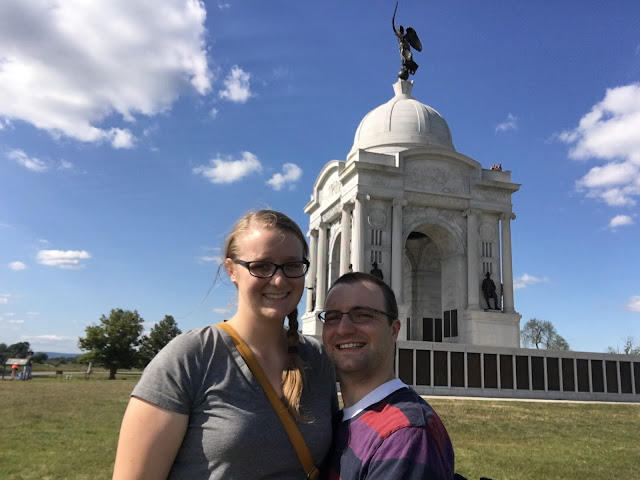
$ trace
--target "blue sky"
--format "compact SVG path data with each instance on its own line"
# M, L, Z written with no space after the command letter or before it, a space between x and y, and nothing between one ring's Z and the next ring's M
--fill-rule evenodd
M279 0L211 2L164 0L132 2L125 0L5 0L0 3L0 342L29 341L36 351L75 352L84 329L114 308L137 309L149 327L170 313L183 330L221 321L233 307L236 296L227 279L216 280L221 245L233 222L246 211L269 206L286 212L307 230L308 218L303 211L319 170L330 160L347 158L357 126L366 113L391 98L400 60L391 26L393 0L297 2ZM597 1L482 2L403 0L395 23L415 28L425 48L414 57L420 67L414 78L413 96L439 111L449 123L456 149L487 167L500 163L522 187L513 197L516 219L512 222L515 305L524 322L533 317L551 321L575 350L602 351L630 335L640 342L640 28L640 3L635 0Z

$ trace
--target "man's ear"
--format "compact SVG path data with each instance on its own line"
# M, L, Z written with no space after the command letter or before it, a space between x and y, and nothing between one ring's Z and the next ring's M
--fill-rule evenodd
M398 340L397 339L401 326L401 323L399 319L395 319L390 326L392 330L392 337L394 342Z
M234 263L232 259L226 257L225 262L225 269L228 275L232 282L232 283L236 284L235 271L236 264Z

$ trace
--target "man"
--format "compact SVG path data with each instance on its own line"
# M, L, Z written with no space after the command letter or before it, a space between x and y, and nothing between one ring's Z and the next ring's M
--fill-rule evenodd
M381 280L383 280L383 275L382 271L378 266L377 262L373 262L372 265L373 269L369 272L374 276Z
M34 351L28 351L28 355L26 358L26 362L23 371L23 380L30 380L32 377L33 352Z
M494 309L499 311L498 301L495 284L491 278L491 273L487 272L486 277L483 281L481 286L483 294L487 304L487 310L491 309L489 300L492 299L494 300Z
M381 280L369 274L356 272L345 274L336 281L327 294L325 310L318 315L324 324L323 341L326 349L335 366L340 382L344 407L342 420L335 430L333 444L329 459L328 479L454 479L454 453L447 431L436 413L417 393L394 376L395 345L400 327L397 304L393 290Z

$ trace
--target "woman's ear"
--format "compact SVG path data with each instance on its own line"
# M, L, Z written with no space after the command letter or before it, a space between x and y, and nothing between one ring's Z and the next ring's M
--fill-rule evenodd
M237 284L235 276L235 268L236 266L231 258L226 258L225 261L225 269L228 275L232 282L232 283Z

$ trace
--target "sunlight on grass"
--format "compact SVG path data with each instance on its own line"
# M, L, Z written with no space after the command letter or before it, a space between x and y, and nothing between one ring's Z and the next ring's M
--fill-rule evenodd
M473 480L486 476L495 480L560 479L587 478L591 480L608 480L612 478L640 478L640 451L636 434L640 429L640 405L614 404L581 404L575 403L445 399L432 397L427 400L437 411L449 431L456 454L456 471ZM120 423L131 391L138 377L125 375L114 381L95 379L85 380L82 374L71 379L37 378L30 382L0 381L0 409L5 413L0 434L0 478L8 480L64 479L75 480L98 480L111 478Z

